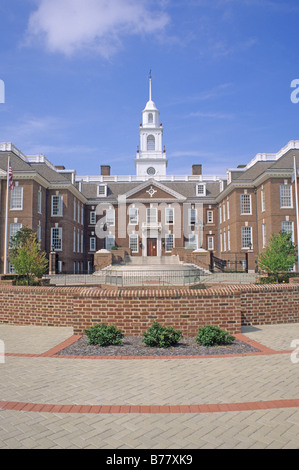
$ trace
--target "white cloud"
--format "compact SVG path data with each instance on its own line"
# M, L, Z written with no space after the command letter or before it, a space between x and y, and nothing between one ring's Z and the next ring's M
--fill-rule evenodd
M158 0L147 1L143 0L38 0L37 9L30 15L26 39L30 42L42 39L50 52L58 52L67 55L72 55L76 52L84 50L91 50L96 51L107 58L117 51L122 44L122 38L127 35L144 35L162 32L169 21L169 16L161 9Z

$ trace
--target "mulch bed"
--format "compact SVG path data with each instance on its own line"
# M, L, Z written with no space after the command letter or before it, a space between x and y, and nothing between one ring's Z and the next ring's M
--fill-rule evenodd
M124 336L122 345L114 346L108 346L88 345L88 339L85 335L76 342L62 350L57 354L62 355L91 356L181 356L179 355L187 356L210 355L242 354L246 353L259 352L259 350L250 345L236 339L230 345L222 346L206 347L198 345L194 338L182 338L177 345L166 348L149 347L142 343L142 337L136 336Z

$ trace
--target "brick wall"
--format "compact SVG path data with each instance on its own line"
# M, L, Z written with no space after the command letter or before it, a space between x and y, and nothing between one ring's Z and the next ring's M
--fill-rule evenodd
M121 290L113 289L49 287L28 287L0 286L0 323L19 325L72 326L75 334L83 333L84 329L101 322L116 325L130 335L140 335L156 320L162 324L181 329L185 336L196 336L199 327L208 324L215 324L233 334L241 332L241 324L265 324L299 322L299 285L263 286L229 286L221 288L212 288L200 291L185 289Z

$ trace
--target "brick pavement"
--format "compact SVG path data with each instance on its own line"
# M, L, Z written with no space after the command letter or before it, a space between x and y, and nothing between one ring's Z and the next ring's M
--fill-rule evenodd
M299 324L265 326L243 329L245 335L277 352L265 349L263 354L246 356L185 359L84 359L56 357L46 357L45 353L69 338L72 333L69 329L62 329L42 327L14 327L0 324L0 338L5 344L5 363L0 365L1 391L0 402L0 448L66 448L145 449L250 448L299 448L299 364L292 363L290 356L290 345L292 340L298 338Z

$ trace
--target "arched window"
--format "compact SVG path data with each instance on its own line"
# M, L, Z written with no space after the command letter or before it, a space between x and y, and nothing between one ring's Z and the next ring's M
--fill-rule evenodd
M149 135L147 138L147 150L155 150L155 137L153 135Z
M154 114L150 113L148 115L148 123L153 123L153 115Z

